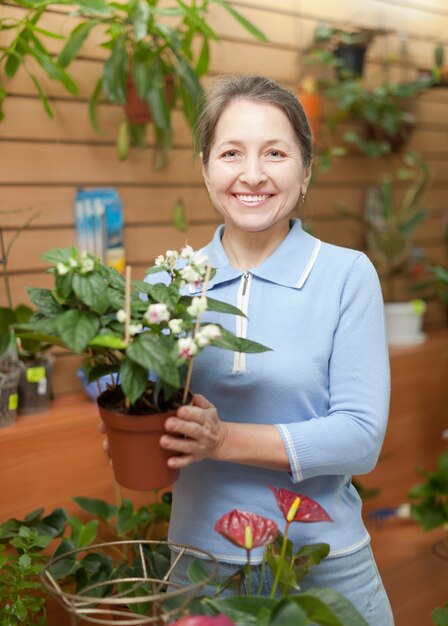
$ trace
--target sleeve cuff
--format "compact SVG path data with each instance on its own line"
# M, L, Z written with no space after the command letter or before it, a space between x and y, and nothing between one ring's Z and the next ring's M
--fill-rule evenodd
M306 479L310 469L313 467L314 463L313 455L304 436L303 431L298 424L275 424L281 436L288 456L290 467L290 475L293 483L297 483Z

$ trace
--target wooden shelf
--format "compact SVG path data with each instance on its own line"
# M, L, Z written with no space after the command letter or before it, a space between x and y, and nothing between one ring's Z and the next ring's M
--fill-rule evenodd
M97 429L100 420L96 406L82 391L57 397L48 412L34 415L19 416L15 425L0 430L0 522L12 517L21 518L34 509L44 507L48 512L56 507L62 507L71 513L80 512L76 504L70 500L75 496L98 497L114 503L114 480L108 458L102 447L102 436ZM147 502L153 494L138 493L123 489L123 495L132 498L136 504Z

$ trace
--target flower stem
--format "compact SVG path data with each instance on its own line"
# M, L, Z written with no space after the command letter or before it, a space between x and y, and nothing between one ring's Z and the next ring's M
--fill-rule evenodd
M263 554L263 557L260 574L260 580L259 585L257 591L257 596L260 596L263 586L265 574L266 566L266 548Z
M250 549L246 550L247 557L246 572L246 576L248 583L247 588L248 586L248 595L252 595L252 573L251 568Z
M290 522L287 521L285 527L285 528L281 550L280 557L277 568L275 578L271 592L270 597L274 599L275 595L279 581L281 569L284 561L286 551Z

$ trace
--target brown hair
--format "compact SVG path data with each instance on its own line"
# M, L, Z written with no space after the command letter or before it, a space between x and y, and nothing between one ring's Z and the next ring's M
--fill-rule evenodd
M303 163L307 168L313 159L313 138L310 126L302 105L293 92L286 89L275 81L261 76L253 75L238 76L222 77L210 90L196 124L196 135L198 151L202 153L203 164L207 165L211 149L215 136L216 127L223 112L232 101L238 99L244 99L254 102L271 104L280 108L287 116L293 128L297 142L301 150Z

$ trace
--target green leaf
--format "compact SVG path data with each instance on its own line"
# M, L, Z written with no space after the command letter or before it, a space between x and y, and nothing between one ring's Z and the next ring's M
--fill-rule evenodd
M228 303L224 302L211 298L207 294L207 311L223 313L246 317L246 316L241 310L234 306Z
M143 395L148 385L148 371L143 367L128 358L122 361L120 368L120 383L125 396L128 398L130 403L133 404Z
M59 263L63 263L65 265L69 264L70 259L76 259L78 255L78 250L74 247L69 247L67 248L54 248L41 255L41 259L51 264L56 265Z
M97 108L99 99L103 86L103 79L104 78L100 77L96 84L94 89L90 97L88 106L89 118L93 128L98 134L102 134L102 131L99 125L97 115Z
M46 316L51 317L61 314L64 310L57 302L52 293L51 290L31 287L27 287L27 292L31 301L38 309L42 313Z
M248 32L260 41L269 41L265 34L261 31L252 23L243 16L224 0L212 0L221 6L244 27L247 32Z
M80 508L89 513L99 518L104 521L109 521L116 515L117 511L117 507L99 499L84 497L74 497L73 500Z
M111 8L106 0L73 0L72 4L78 5L84 13L91 14L99 14L105 16L111 15L113 13Z
M10 326L14 324L17 320L14 311L8 308L4 307L0 307L0 337L5 334L9 334L8 335L7 343L9 344L9 338Z
M119 128L117 139L117 155L119 160L122 161L127 159L129 155L129 149L130 145L129 140L129 121L126 119L121 122Z
M199 13L195 9L190 7L181 0L177 0L178 4L183 8L184 12L188 19L196 28L210 39L216 41L221 40L214 30L200 17Z
M95 312L101 315L107 310L109 303L106 283L99 275L92 272L84 275L80 274L75 274L72 283L73 290L81 301L88 306Z
M150 11L149 6L147 0L137 0L134 6L134 9L131 17L133 26L134 37L137 42L142 41L146 36L148 32L148 20L150 15Z
M77 353L82 353L98 332L100 327L100 323L98 318L92 314L74 309L76 310L69 310L59 316L57 320L57 329L62 339L70 350Z
M100 23L100 20L88 20L90 21L83 22L74 28L71 33L67 42L61 51L58 57L58 63L65 68L71 63L76 56L91 30Z
M444 608L438 607L431 613L431 617L435 625L436 626L448 626L448 603Z
M310 620L326 626L368 626L367 622L347 599L332 589L324 588L312 588L293 597L294 601L298 603L307 614Z
M27 46L27 50L36 60L48 76L54 80L61 83L71 95L78 95L79 91L78 87L74 80L66 73L60 65L53 61L52 57L47 53L42 50L35 45L34 47Z
M183 200L178 200L173 208L172 215L172 221L173 225L177 230L182 232L186 231L188 226L186 218L186 211L185 206L182 201Z
M175 307L178 302L180 298L176 285L166 285L162 283L157 283L153 285L145 282L146 287L145 292L149 294L157 303L162 303L171 308Z
M70 555L65 558L58 560L50 565L49 570L51 574L56 580L64 578L72 574L77 570L79 566L76 561L75 555ZM73 543L67 539L63 539L54 554L52 559L55 559L74 549Z
M198 78L206 74L209 66L210 54L208 38L204 35L203 39L200 54L198 60L196 64L196 71Z
M119 104L125 104L126 100L126 82L129 64L129 58L126 46L126 41L124 35L119 37L114 41L111 55L104 65L104 69L102 85L105 92L110 101Z
M309 621L306 614L297 603L289 599L283 599L275 608L269 622L269 626L309 626Z
M132 342L127 349L126 353L129 358L147 370L155 373L163 380L174 387L179 388L181 384L178 368L173 364L170 351L165 347L159 338L149 333L143 333Z
M325 543L318 543L316 544L306 545L299 549L299 550L294 556L294 567L295 577L297 581L301 580L314 566L319 564L322 560L328 556L331 547Z
M93 543L97 536L98 524L98 520L91 520L84 524L77 517L72 517L68 519L68 523L71 529L70 538L75 548L79 548L87 546Z
M269 351L271 351L271 349L259 343L243 338L238 337L231 332L220 326L222 335L220 339L212 342L214 346L239 352L250 353L259 353Z
M113 350L124 350L127 345L122 336L106 332L93 338L89 343L89 347L102 347Z

